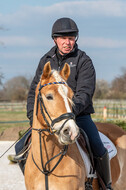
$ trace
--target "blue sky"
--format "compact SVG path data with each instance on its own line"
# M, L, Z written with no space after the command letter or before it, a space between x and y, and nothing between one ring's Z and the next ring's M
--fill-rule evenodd
M51 38L51 30L52 26L56 19L63 17L69 17L75 20L77 24L80 31L79 36L78 44L80 49L86 52L91 58L94 64L96 71L97 79L102 79L106 80L110 82L116 77L120 76L122 74L122 70L126 67L126 0L78 0L80 1L72 0L50 0L46 1L38 0L5 0L0 2L0 70L4 75L4 82L5 82L13 77L20 75L27 76L34 76L36 69L40 59L54 44Z

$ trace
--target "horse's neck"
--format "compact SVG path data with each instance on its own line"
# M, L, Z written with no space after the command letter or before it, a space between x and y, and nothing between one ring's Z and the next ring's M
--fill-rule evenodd
M41 146L40 146L40 142L39 135L38 131L34 130L32 130L32 143L31 150L34 157L38 164L39 162L40 164L40 148L42 149L42 154L44 163L45 163L55 155L59 153L62 148L62 147L58 142L56 137L54 136L56 135L51 135L47 132L41 133ZM36 97L35 99L34 109L33 118L33 125L32 127L36 129L44 129L45 127L46 126L42 126L42 125L38 120L38 119L36 115L37 99ZM43 117L42 120L43 121ZM41 122L43 123L45 122Z

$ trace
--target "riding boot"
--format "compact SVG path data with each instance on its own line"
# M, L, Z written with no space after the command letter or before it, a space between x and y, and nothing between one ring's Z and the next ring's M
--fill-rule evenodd
M14 155L9 155L8 158L11 162L16 163L18 163L23 173L24 173L24 170L26 161L28 154L28 150L30 145L31 133L31 128L17 143L15 146L15 150L16 154Z
M106 188L106 190L112 190L111 183L112 182L111 179L111 177L110 164L109 157L107 149L105 153L102 157L96 157L95 159L96 169L98 176L100 176Z

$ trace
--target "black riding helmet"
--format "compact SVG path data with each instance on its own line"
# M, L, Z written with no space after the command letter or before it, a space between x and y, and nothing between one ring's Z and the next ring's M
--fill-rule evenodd
M76 38L76 42L78 38L78 32L79 32L78 28L76 24L72 19L68 18L61 18L57 20L56 21L53 25L52 30L52 37L54 40L54 37L63 36L75 36L77 39Z

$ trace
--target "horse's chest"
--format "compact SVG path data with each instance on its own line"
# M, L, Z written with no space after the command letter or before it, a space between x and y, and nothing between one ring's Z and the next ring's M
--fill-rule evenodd
M60 188L55 184L57 183L52 182L49 186L49 190L60 190L58 189L62 190L62 188ZM40 182L38 185L38 183L34 186L36 186L35 189L36 190L42 190L43 189L44 190L45 188L45 182L43 183Z

